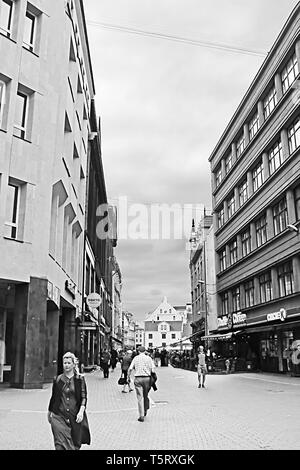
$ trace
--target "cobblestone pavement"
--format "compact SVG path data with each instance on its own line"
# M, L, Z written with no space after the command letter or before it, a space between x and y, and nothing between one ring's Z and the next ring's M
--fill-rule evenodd
M152 405L144 423L138 422L137 404L135 392L125 394L121 393L122 387L117 384L120 373L119 367L105 380L101 371L86 374L88 393L88 406L87 410L92 438L91 446L82 446L82 450L177 450L260 450L300 449L300 409L299 405L300 387L300 378L296 378L262 373L244 373L228 375L208 375L205 390L197 387L197 376L195 372L169 367L157 368L158 380L158 390L150 392ZM41 390L21 390L10 388L0 388L0 450L20 449L47 450L53 449L53 441L50 427L47 421L47 409L51 391L50 383Z

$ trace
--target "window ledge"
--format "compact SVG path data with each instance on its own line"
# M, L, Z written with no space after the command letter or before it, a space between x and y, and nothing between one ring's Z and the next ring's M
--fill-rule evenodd
M17 44L17 41L16 41L10 37L5 34L1 32L0 31L0 36L3 37L4 37L15 44Z
M14 137L25 142L32 144L32 141L18 136L14 134L13 133L13 137Z
M39 58L39 56L36 52L32 51L23 45L22 44L22 48L30 53L36 57Z
M7 133L7 130L2 128L0 128L0 132Z
M22 240L13 238L5 236L3 238L6 240L15 241L13 242L22 243L23 245L24 241Z

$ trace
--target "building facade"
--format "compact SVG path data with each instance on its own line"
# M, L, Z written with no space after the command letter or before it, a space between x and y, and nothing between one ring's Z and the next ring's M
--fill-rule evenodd
M193 220L190 242L190 265L192 312L192 320L191 324L193 337L191 338L195 351L202 341L202 337L217 329L217 309L216 286L215 257L214 242L213 217L205 212L196 230Z
M12 387L40 388L44 382L50 381L62 368L61 357L66 350L71 350L80 355L81 347L77 319L83 314L84 298L84 238L89 140L91 133L91 105L95 92L82 0L57 1L49 0L16 1L0 0L0 7L0 252L1 256L0 279L0 340L3 364L1 380L8 381Z
M169 303L165 296L161 303L153 312L148 314L144 323L145 327L145 349L159 349L166 348L167 350L174 349L182 349L182 343L184 327L186 328L189 308L180 306L174 307ZM190 343L188 339L186 346L189 347Z
M145 342L145 332L144 327L137 323L135 325L135 349L136 349L140 346L144 346Z
M251 361L262 371L291 372L296 370L295 356L300 338L300 244L299 228L300 220L300 111L299 102L300 32L300 4L292 12L210 157L212 179L218 303L218 333L232 334L234 339L231 345L232 354L247 362Z

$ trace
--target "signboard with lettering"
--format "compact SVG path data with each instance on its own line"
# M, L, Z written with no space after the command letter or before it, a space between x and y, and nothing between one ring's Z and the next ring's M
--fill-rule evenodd
M91 293L87 296L86 301L87 305L91 312L93 309L97 308L101 305L102 299L99 293Z
M236 325L245 324L247 320L247 316L246 313L238 312L234 313L230 313L221 317L218 317L217 321L218 325L218 328L222 328L226 327L230 329L234 326Z
M267 321L272 321L276 320L285 321L287 314L286 315L286 310L283 308L282 308L277 312L275 312L267 314Z

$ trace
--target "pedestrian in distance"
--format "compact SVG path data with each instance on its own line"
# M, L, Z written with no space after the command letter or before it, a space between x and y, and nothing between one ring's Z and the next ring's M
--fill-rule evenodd
M150 406L148 395L151 388L151 374L155 372L155 366L153 361L150 356L145 354L146 349L142 345L138 349L138 355L134 357L129 367L128 372L129 377L134 373L134 383L138 404L138 408L139 416L138 421L143 422L148 410Z
M131 385L131 381L129 376L128 378L128 370L130 365L132 361L132 350L127 350L122 360L121 368L122 372L122 376L123 376L125 380L125 384L124 382L122 393L127 393L126 390L126 386L128 386L129 392L133 391L134 390Z
M160 362L160 353L158 349L156 348L154 352L154 358L155 366L158 367Z
M205 380L207 372L206 357L203 346L199 346L198 353L198 363L197 365L198 379L199 385L198 383L198 388L205 388Z
M116 367L116 366L118 359L118 354L116 350L114 349L111 350L111 355L110 364L112 369L112 373Z
M50 423L54 441L55 450L79 450L82 444L90 444L91 438L86 412L87 398L87 389L85 380L83 375L79 374L76 368L76 356L71 352L66 352L63 357L63 373L53 379L52 392L48 408L48 422Z
M111 356L107 349L108 348L104 348L102 355L101 353L100 362L100 366L102 369L104 374L104 378L108 378L109 376L109 371Z

